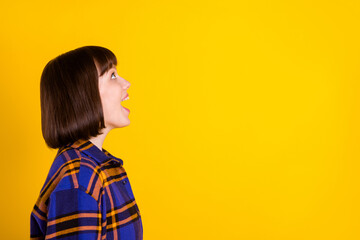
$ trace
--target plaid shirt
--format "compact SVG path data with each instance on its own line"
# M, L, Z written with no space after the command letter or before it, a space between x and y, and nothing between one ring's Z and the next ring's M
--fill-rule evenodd
M59 149L30 216L30 239L76 239L97 240L106 239L143 240L143 227L140 212L134 197L127 174L123 167L123 162L120 158L116 158L104 149L101 150L90 141L86 140L78 140Z

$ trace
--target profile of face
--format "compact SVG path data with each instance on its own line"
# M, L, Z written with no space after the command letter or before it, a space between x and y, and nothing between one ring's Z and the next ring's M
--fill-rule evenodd
M103 109L105 126L110 129L124 127L129 125L130 121L129 116L130 110L122 106L121 103L123 100L128 98L128 94L127 91L130 86L130 82L126 80L118 75L117 70L114 65L112 68L99 77L99 91Z

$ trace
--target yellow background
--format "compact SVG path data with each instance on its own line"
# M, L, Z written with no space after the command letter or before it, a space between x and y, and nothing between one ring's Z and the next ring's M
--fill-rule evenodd
M275 240L360 239L360 165L359 161L360 111L359 81L360 69L359 1L264 1L199 1L186 0L164 1L1 1L0 6L1 124L2 128L1 147L1 239L28 239L30 214L57 151L47 148L41 134L40 101L40 76L43 68L49 60L64 52L85 45L100 45L110 49L119 57L118 73L132 84L129 90L130 100L123 104L131 110L130 117L131 123L128 127L114 130L108 135L103 147L124 160L124 166L129 176L136 200L142 213L145 240L216 239Z

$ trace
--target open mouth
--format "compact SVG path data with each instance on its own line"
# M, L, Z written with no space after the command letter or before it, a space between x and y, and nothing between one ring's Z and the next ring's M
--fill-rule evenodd
M130 110L122 105L122 102L128 100L129 100L129 96L128 93L124 99L122 99L121 104L122 107L129 112L130 112Z
M129 112L131 111L127 108L123 106L122 105L123 108Z

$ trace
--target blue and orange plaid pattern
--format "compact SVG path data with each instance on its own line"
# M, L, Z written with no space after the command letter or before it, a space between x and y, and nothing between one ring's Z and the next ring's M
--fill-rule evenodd
M102 151L89 140L78 140L59 149L37 200L31 213L30 222L30 239L78 239L95 240L108 239L143 240L143 227L140 212L134 197L128 177L123 167L123 162L120 158L116 158L103 148Z

